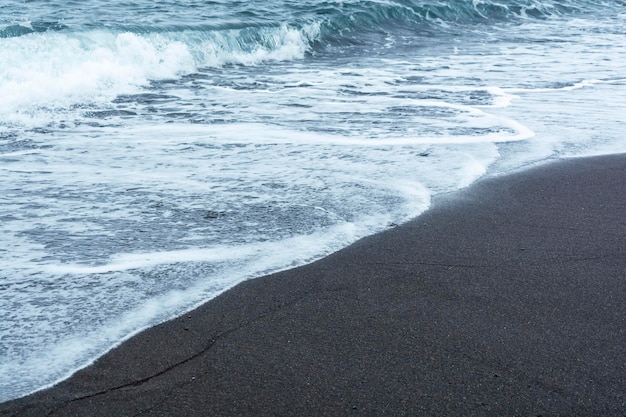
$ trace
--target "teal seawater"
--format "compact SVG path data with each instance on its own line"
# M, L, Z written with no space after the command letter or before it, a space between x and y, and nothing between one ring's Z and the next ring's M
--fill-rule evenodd
M410 30L434 36L442 32L452 32L469 25L482 24L492 24L506 21L513 22L526 19L543 19L558 16L586 13L603 12L608 8L618 12L624 5L623 1L558 0L482 1L461 0L451 1L421 1L413 0L383 1L266 1L258 2L236 1L167 1L151 2L147 1L121 2L86 1L82 2L34 1L27 3L9 0L0 6L0 37L21 36L34 32L57 31L78 31L100 29L115 31L129 31L137 33L191 30L205 31L250 28L274 27L285 24L298 28L313 23L323 24L323 39L331 43L354 39L360 34L374 33L390 30Z

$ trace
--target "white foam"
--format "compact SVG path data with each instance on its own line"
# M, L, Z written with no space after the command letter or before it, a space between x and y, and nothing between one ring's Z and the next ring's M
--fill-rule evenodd
M238 247L196 248L182 250L117 254L112 257L110 262L104 265L88 266L77 264L48 264L43 267L44 272L58 275L69 274L101 274L111 272L116 272L155 267L161 265L168 264L198 262L219 262L227 260L235 261L235 260L254 255L259 253L262 248L258 245L248 245L250 246Z
M248 245L241 248L231 248L240 255L248 257L245 263L237 264L208 279L197 280L183 290L173 289L149 298L133 300L134 307L115 317L110 317L94 329L68 333L54 322L49 330L54 332L57 340L40 341L26 356L17 361L8 356L0 364L0 381L11 384L15 387L31 387L37 383L41 389L40 374L46 375L46 387L70 376L75 371L90 364L94 359L156 321L160 321L195 307L208 298L212 298L244 279L312 261L370 232L372 226L380 227L381 219L370 218L358 223L343 223L323 232L317 232L307 236L297 236L286 240ZM123 260L111 269L150 267L167 262L199 262L218 259L195 250L145 254L123 254L116 258ZM77 273L77 280L86 273L102 273L106 271L74 269L70 266L52 271L62 273ZM101 307L111 303L107 298L120 296L105 292L95 293L93 302ZM113 288L128 282L125 274L108 276ZM44 329L39 326L38 331L44 335ZM124 299L131 301L125 294ZM28 304L23 308L28 311Z
M486 134L422 136L412 136L409 130L400 137L396 134L380 137L365 136L355 131L351 136L328 134L258 123L232 123L225 125L184 125L172 124L161 127L144 127L126 132L119 133L126 136L129 132L141 132L141 136L151 137L151 132L171 132L170 140L176 137L183 137L197 141L215 143L254 143L277 144L327 144L339 146L362 146L369 147L441 144L497 143L526 140L533 137L536 133L517 121L505 116L490 114L473 107L439 102L404 100L403 104L418 107L438 107L459 110L468 128L478 128L496 130ZM331 102L319 104L329 113L335 112L340 113L344 111L344 103L334 110ZM256 131L254 135L249 134Z
M253 45L250 50L241 48L246 44L243 30L232 30L217 32L207 35L208 39L205 39L197 49L198 65L212 67L219 67L230 64L254 65L269 61L283 61L303 58L305 54L310 48L310 42L319 36L319 24L310 24L301 29L297 29L282 25L278 29L270 28L262 31L261 36L264 43L257 45Z
M0 47L3 51L3 59L0 65L0 96L4 97L0 105L0 112L6 115L25 109L65 107L79 102L108 102L121 93L133 91L139 86L144 85L152 78L170 77L194 70L193 62L184 45L174 42L159 47L138 35L127 33L117 35L107 32L88 32L79 37L56 33L34 34L16 38L0 39Z
M268 61L278 61L302 58L309 47L309 42L319 34L319 25L311 24L299 30L284 25L278 28L268 28L260 36L262 44L247 46L240 30L218 31L205 34L198 41L198 34L193 32L150 34L116 33L104 31L94 31L70 34L50 32L38 33L17 37L0 39L0 48L3 52L0 62L0 114L6 122L30 125L41 124L61 111L66 112L68 107L77 103L108 103L118 95L132 93L152 80L176 78L196 71L198 67L219 66L230 64L253 65Z

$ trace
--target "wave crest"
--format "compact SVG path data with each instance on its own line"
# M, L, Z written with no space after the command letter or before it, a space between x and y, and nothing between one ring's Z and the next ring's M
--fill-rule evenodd
M24 36L0 39L0 48L3 52L3 59L0 65L0 112L6 119L17 110L28 108L59 108L82 102L91 103L95 97L107 102L119 94L131 92L137 87L147 85L150 81L175 78L195 72L200 68L217 67L228 65L254 65L266 62L291 60L303 58L319 33L319 25L311 24L298 28L286 26L249 28L206 31L186 30L178 32L118 33L103 30L83 32L56 32L34 33Z
M470 0L449 2L409 0L359 0L335 7L332 16L327 23L336 33L344 33L348 31L371 30L383 30L391 28L399 28L435 32L443 30L451 26L468 25L479 23L489 23L531 18L538 19L543 19L582 10L589 6L589 2L578 0L553 1L549 0L540 1L532 0L519 1L505 0L494 1L488 0Z

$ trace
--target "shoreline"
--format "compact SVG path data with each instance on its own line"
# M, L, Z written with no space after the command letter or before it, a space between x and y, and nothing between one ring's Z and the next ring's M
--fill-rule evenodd
M0 405L0 415L106 416L137 415L440 415L623 415L626 405L626 300L626 154L561 160L504 176L482 179L458 192L435 199L431 208L410 222L366 238L313 263L241 283L185 315L141 332L59 385Z

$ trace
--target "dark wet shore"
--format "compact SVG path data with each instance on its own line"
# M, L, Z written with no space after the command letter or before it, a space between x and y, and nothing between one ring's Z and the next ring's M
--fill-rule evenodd
M186 315L143 332L54 388L0 406L0 415L31 416L424 416L554 416L626 416L626 155L561 161L509 176L484 180L459 193L436 200L433 208L413 221L366 239L315 263L243 283Z

